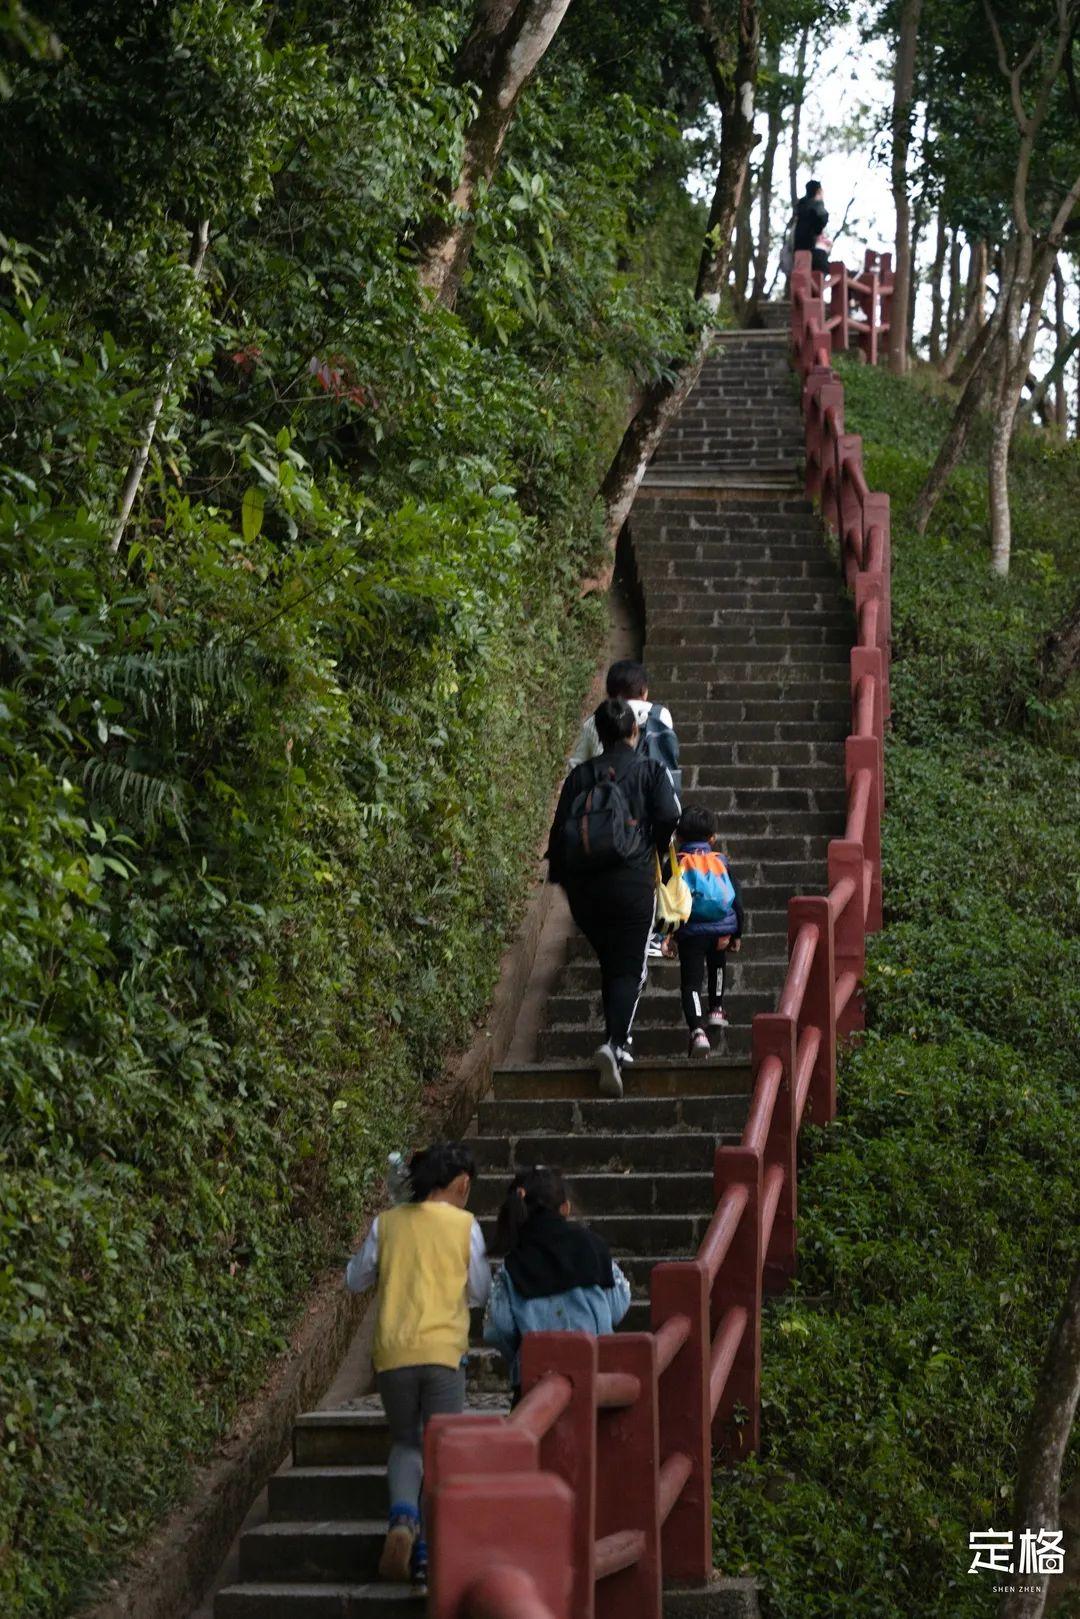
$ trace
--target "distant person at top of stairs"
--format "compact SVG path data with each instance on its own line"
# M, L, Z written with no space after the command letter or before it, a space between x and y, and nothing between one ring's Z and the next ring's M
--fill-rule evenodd
M690 918L668 942L669 952L679 956L682 1007L689 1031L689 1056L707 1058L710 1052L709 1028L727 1027L728 1021L723 1004L726 958L740 950L744 918L740 887L717 849L716 815L705 807L685 806L677 833L680 866L694 898ZM703 1000L703 981L707 979L707 1000Z
M530 1332L584 1331L595 1334L612 1333L629 1310L632 1289L601 1238L570 1218L571 1204L562 1174L556 1168L540 1165L519 1171L512 1181L498 1217L495 1247L506 1259L495 1279L484 1322L484 1341L496 1346L506 1361L515 1405L521 1394L520 1348L523 1337Z
M575 766L564 782L549 839L547 855L551 880L564 886L573 918L595 951L600 965L606 1039L596 1052L601 1094L618 1097L623 1093L621 1066L625 1062L632 1024L646 975L655 904L655 851L665 852L679 819L680 805L667 768L638 751L639 728L634 709L626 701L608 698L595 711L594 721L603 752Z
M381 1579L426 1584L426 1550L421 1535L420 1504L423 1432L427 1419L437 1413L460 1413L464 1408L465 1374L463 1363L469 1343L469 1307L485 1305L492 1279L481 1228L465 1207L476 1171L472 1154L460 1143L438 1143L410 1159L411 1199L378 1215L360 1251L349 1260L345 1279L350 1290L362 1293L378 1282L377 1318L372 1358L392 1440L388 1469L390 1507L388 1532L378 1568Z
M624 659L611 664L606 677L606 690L608 698L618 698L628 702L633 710L639 726L639 748L648 757L656 760L668 768L677 795L681 792L681 771L679 767L679 745L670 711L658 703L650 702L647 670L640 661ZM603 748L596 731L595 716L589 716L584 723L569 762L569 769L600 754Z
M821 183L812 179L807 184L804 195L796 205L793 248L795 252L810 251L812 256L812 270L828 272L829 260L827 249L831 247L831 242L824 234L829 216L824 203Z

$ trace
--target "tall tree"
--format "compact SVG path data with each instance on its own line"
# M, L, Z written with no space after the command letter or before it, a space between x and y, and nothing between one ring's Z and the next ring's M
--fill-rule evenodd
M779 76L779 44L769 45L765 55L765 72L768 120L759 178L757 239L754 253L752 302L757 305L766 299L767 272L771 243L771 217L776 156L783 124L784 105L782 97L783 83Z
M911 215L908 168L916 51L922 0L901 0L894 69L894 90L891 129L892 149L891 177L896 219L895 269L888 349L890 368L896 372L906 371L908 363L908 320L912 283Z
M721 113L721 133L717 176L696 280L695 299L701 307L701 323L691 339L690 353L645 389L636 412L626 429L600 489L605 511L605 531L612 551L650 459L668 425L697 381L713 342L721 294L727 279L734 227L755 140L754 115L760 44L760 16L757 0L739 0L733 22L721 22L709 0L688 0L688 7L712 81L715 97Z
M493 175L519 97L547 51L570 4L570 0L481 0L471 29L454 62L454 80L460 85L471 84L477 87L475 111L465 132L459 173L444 208L424 222L416 237L421 282L444 303L452 307L475 232L475 206L480 189Z
M799 199L799 175L801 119L806 89L806 66L810 26L805 24L799 34L794 68L791 122L791 137L789 153L789 181L790 203L793 212Z
M940 203L937 212L935 250L930 272L931 300L931 319L928 337L928 357L931 364L939 365L942 357L942 334L945 304L942 281L944 275L948 245L948 230L944 207Z
M1055 295L1054 320L1056 355L1063 354L1069 343L1066 310L1066 284L1059 257L1054 261L1053 274ZM1068 417L1068 402L1064 364L1056 372L1054 416L1056 424L1063 436L1067 433Z

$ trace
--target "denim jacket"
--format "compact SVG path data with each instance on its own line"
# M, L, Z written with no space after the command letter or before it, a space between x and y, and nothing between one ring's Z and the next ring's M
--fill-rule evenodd
M517 1292L504 1266L496 1272L484 1320L483 1341L498 1348L508 1365L511 1385L517 1387L520 1383L519 1352L523 1336L529 1332L584 1331L596 1334L612 1333L626 1315L630 1302L630 1285L617 1264L612 1264L614 1283L612 1287L577 1287L554 1295L525 1299Z

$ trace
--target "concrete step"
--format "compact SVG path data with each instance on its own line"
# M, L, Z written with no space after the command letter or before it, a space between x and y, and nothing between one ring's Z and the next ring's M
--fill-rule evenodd
M268 1517L276 1521L318 1521L322 1520L375 1519L387 1511L387 1480L385 1467L376 1463L359 1466L331 1466L293 1467L272 1476L268 1482Z
M476 1158L478 1169L485 1177L497 1174L501 1200L507 1177L519 1167L540 1164L555 1164L572 1179L576 1193L579 1176L658 1170L672 1173L695 1172L711 1174L717 1136L703 1131L678 1133L669 1130L658 1136L625 1130L616 1133L596 1131L582 1133L524 1134L509 1132L502 1136L475 1134L467 1138ZM738 1130L728 1130L725 1139L734 1139Z
M587 1211L588 1224L608 1245L614 1258L622 1265L623 1256L657 1254L683 1258L692 1257L698 1247L711 1218L712 1204L699 1210L660 1214L623 1213L619 1214L594 1214ZM494 1238L495 1219L489 1218L480 1222L489 1247Z
M774 1010L775 994L741 998L732 996L725 1002L733 1025L725 1030L710 1030L713 1058L700 1064L703 1074L708 1074L710 1063L719 1058L738 1058L748 1062L751 1050L751 1019L756 1012ZM634 1026L633 1045L636 1062L661 1058L686 1061L688 1032L677 1013L677 1005L672 1003L671 1016L660 1023L651 1023L639 1017ZM541 1059L571 1061L583 1064L589 1062L604 1036L598 1022L594 1027L575 1025L547 1026L538 1035L538 1053ZM623 1071L624 1088L632 1096L634 1068ZM597 1077L594 1069L591 1074L592 1094L596 1095Z
M222 1588L215 1596L214 1619L422 1619L428 1609L426 1597L414 1593L411 1587L379 1583L347 1584L338 1582L315 1584L299 1582L254 1582Z
M322 1409L302 1414L295 1422L293 1430L293 1465L299 1467L347 1466L385 1466L389 1452L389 1436L381 1406L375 1402L339 1409Z
M682 749L680 761L683 773L684 793L689 785L695 788L704 784L715 787L726 786L734 795L736 803L741 793L752 788L778 791L796 789L804 793L832 790L843 771L842 755L834 763L792 764L779 753L774 764L732 764L721 759L714 764L708 745L692 745Z
M699 1063L692 1064L673 1053L665 1052L668 1062L639 1062L624 1072L624 1098L729 1096L734 1093L749 1093L751 1081L750 1067L741 1060L731 1064L715 1063L707 1074ZM493 1075L492 1090L496 1101L515 1101L525 1099L592 1100L597 1097L595 1071L591 1065L564 1062L557 1059L497 1069Z
M589 1070L586 1076L590 1093L577 1099L533 1097L510 1101L486 1100L479 1103L474 1126L478 1137L506 1137L531 1143L530 1152L541 1139L554 1142L548 1157L534 1157L533 1162L560 1162L561 1140L593 1132L606 1142L619 1142L620 1150L637 1151L631 1144L642 1138L651 1146L662 1136L675 1135L682 1140L695 1131L709 1142L742 1129L748 1100L745 1092L664 1096L645 1096L629 1092L620 1101L596 1096L594 1071ZM698 1085L702 1082L702 1069L698 1063L693 1071Z
M712 1207L712 1167L710 1163L704 1170L692 1171L603 1173L581 1169L572 1174L573 1205L591 1223L596 1216L625 1214L664 1215ZM506 1195L507 1173L480 1173L475 1179L469 1205L478 1218L496 1214Z
M387 1526L384 1514L376 1519L266 1522L242 1533L240 1544L240 1580L283 1581L309 1583L355 1581L366 1583L374 1580Z

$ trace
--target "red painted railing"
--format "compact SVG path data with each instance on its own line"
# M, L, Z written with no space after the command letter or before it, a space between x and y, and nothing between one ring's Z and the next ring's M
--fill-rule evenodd
M740 1146L715 1150L715 1212L695 1258L658 1264L650 1274L652 1332L597 1337L577 1333L528 1335L521 1351L523 1399L509 1416L436 1417L427 1425L425 1465L433 1579L428 1610L434 1619L660 1619L663 1583L703 1582L711 1572L711 1473L714 1453L731 1463L759 1445L762 1295L781 1290L796 1270L797 1140L804 1117L823 1125L835 1116L837 1043L864 1026L861 990L866 935L881 927L881 833L884 728L889 712L889 502L866 487L858 437L844 433L842 386L829 364L835 332L846 348L852 327L874 355L891 289L887 267L869 266L863 282L830 272L829 285L863 301L865 333L846 317L824 312L824 281L799 253L792 279L792 351L803 384L807 487L838 537L846 582L854 594L858 632L851 656L852 728L846 742L847 815L844 835L828 844L828 894L789 901L789 965L777 1010L753 1019L753 1091Z

